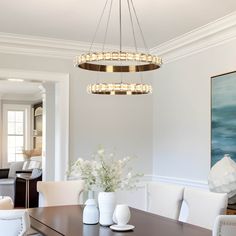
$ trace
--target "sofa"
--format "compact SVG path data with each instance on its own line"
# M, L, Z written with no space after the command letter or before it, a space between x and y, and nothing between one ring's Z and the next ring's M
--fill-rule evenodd
M20 162L15 162L11 163L10 168L8 168L0 169L0 196L8 196L12 198L14 202L15 196L15 180L17 176L17 174L22 173L31 173L33 169L38 168L36 169L41 169L41 161L37 160L33 160L29 159L28 161Z

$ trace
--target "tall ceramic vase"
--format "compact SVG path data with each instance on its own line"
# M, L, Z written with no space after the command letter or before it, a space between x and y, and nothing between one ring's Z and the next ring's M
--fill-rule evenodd
M116 203L116 197L114 192L100 192L98 196L99 212L100 212L99 219L99 223L104 226L109 226L113 224L113 219L112 221L113 215L113 213L115 209Z

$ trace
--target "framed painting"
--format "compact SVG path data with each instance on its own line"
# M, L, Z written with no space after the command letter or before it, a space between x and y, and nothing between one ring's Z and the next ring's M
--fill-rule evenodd
M229 154L232 159L236 162L236 71L216 76L211 78L211 167L225 155L225 154Z

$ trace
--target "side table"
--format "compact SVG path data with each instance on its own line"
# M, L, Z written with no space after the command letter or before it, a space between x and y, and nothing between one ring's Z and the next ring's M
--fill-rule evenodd
M21 178L21 179L25 180L25 208L29 208L29 182L31 175L31 173L20 173L22 174L17 174L17 178Z
M38 181L42 181L42 170L40 169L34 168L36 169L33 169L32 173L18 173L15 180L15 199L14 203L15 207L19 207L30 208L38 207L38 201L39 195L37 191L37 183Z

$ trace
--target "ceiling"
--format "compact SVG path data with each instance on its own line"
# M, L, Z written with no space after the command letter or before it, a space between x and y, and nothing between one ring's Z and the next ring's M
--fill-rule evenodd
M38 99L40 96L40 91L39 87L40 83L30 82L13 82L1 79L0 80L0 97L3 99L10 100L21 99L29 101L27 100L29 100L33 101Z
M105 0L19 0L0 0L0 31L9 33L29 35L80 41L85 42L90 42L95 31L97 22L102 10ZM147 43L150 48L174 38L222 17L236 10L236 0L153 0L133 0L144 32ZM107 44L118 44L118 22L116 17L118 0L114 0L114 7L112 13L111 23L108 32ZM128 35L124 41L124 45L128 46L132 46L132 32L131 34L128 15L124 13L123 17L124 35ZM104 26L99 32L95 41L98 43L103 42ZM126 6L126 1L122 0L124 5ZM104 20L102 25L106 25ZM144 46L139 43L139 47Z

